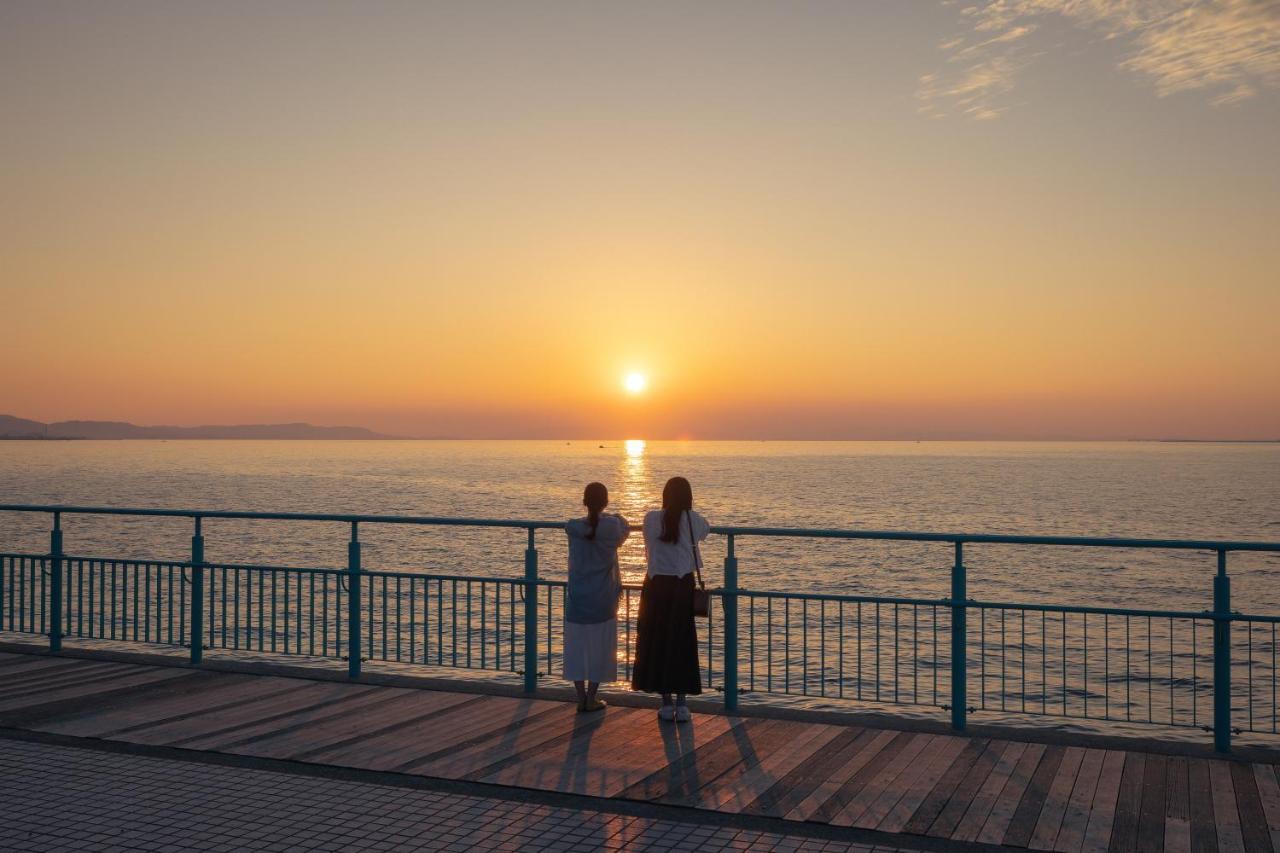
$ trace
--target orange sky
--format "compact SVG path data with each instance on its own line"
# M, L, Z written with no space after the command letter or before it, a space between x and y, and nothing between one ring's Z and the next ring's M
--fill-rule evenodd
M1272 146L1280 131L1274 43L1247 39L1271 20L1244 21L1235 80L1186 87L1186 69L1164 67L1151 32L1104 40L1100 22L1053 14L999 23L1061 46L1044 54L954 56L975 25L944 4L816 5L793 15L763 6L539 7L439 8L313 4L223 5L10 3L0 13L0 316L0 412L44 420L83 418L178 424L284 421L357 424L405 435L495 437L1139 437L1280 438L1280 174ZM648 391L632 398L620 386L630 369L649 375ZM992 68L1018 72L992 84Z

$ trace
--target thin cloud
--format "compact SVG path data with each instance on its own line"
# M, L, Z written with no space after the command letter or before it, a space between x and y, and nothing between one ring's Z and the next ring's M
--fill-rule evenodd
M1012 89L1017 66L1013 58L1002 56L991 56L969 65L956 73L923 75L919 81L920 112L931 117L942 117L947 111L939 106L945 104L972 118L986 120L998 117L1006 109L999 103Z
M1127 45L1120 68L1148 79L1159 97L1188 92L1202 92L1214 105L1228 105L1251 99L1264 89L1280 86L1280 3L1275 0L987 0L958 9L967 31L939 44L947 62L942 70L921 76L917 93L924 115L939 116L957 112L973 118L992 118L1007 110L1006 98L1015 87L1019 72L1036 56L1027 42L1043 19L1055 17L1103 39L1121 41Z

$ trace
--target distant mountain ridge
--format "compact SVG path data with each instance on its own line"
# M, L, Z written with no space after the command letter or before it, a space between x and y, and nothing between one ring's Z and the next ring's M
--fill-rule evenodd
M38 439L268 439L292 440L311 439L346 440L378 440L396 438L361 427L341 426L317 426L305 423L230 425L210 425L190 427L166 426L141 426L125 422L74 420L46 424L41 422L0 414L0 438L7 439L33 438Z

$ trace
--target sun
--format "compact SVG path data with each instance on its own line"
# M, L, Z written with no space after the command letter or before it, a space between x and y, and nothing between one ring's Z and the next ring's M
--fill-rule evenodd
M644 374L639 372L630 372L624 378L623 385L627 392L634 394L640 394L646 389L648 380Z

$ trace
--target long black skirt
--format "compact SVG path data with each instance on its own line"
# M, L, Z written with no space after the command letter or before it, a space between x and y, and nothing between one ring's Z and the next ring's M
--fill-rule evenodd
M658 575L646 578L642 589L637 629L636 652L631 684L633 690L648 692L679 694L701 694L700 666L698 661L697 636L693 613L694 580L692 573L679 578L668 575Z

